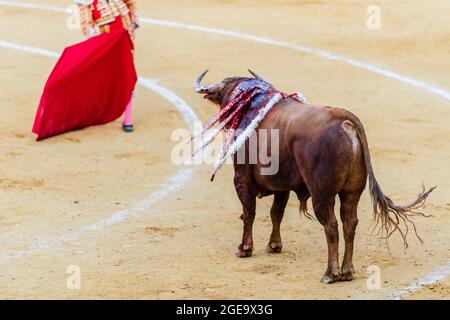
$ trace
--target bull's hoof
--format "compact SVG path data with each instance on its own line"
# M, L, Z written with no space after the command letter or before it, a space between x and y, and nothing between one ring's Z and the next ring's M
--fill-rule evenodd
M353 273L355 272L353 267L349 268L351 269L341 269L340 275L341 274L339 281L349 281L353 280Z
M340 281L340 277L341 277L340 273L329 273L331 274L326 274L322 277L321 282L321 283L326 284L330 284L334 283L338 281Z
M282 243L280 242L269 242L269 243L266 248L266 251L269 253L281 253L282 251Z
M352 271L348 271L344 273L341 273L341 275L339 279L339 281L349 281L353 280L353 273Z
M253 252L253 248L246 246L242 244L240 244L238 248L237 248L235 253L237 257L243 258L250 257L251 257Z

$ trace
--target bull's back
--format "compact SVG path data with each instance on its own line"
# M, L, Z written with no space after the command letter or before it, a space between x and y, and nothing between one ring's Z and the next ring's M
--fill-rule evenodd
M344 163L350 161L352 156L351 144L342 127L343 119L339 115L339 109L301 104L290 100L285 100L275 107L261 124L259 129L278 130L279 140L278 150L272 147L272 159L278 157L278 170L276 174L269 175L262 173L262 168L267 167L259 162L255 167L254 172L256 180L259 184L266 186L272 191L294 190L304 183L304 172L313 170L314 165L320 160L339 155L338 161Z

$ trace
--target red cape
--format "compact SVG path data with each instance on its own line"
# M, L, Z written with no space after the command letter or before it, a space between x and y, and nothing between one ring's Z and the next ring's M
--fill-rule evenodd
M75 45L66 48L50 75L45 86L40 102L32 131L38 135L37 140L41 140L53 136L72 130L79 129L90 126L104 124L115 120L122 115L130 99L136 83L137 78L132 51L132 43L127 31L123 29L100 35Z

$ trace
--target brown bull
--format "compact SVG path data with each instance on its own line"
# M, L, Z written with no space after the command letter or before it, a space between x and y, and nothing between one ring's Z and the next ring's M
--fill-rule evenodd
M406 237L409 225L416 228L410 218L415 215L424 215L413 211L425 203L426 198L434 188L422 193L411 204L404 206L397 205L382 192L373 172L366 135L362 123L353 113L341 108L315 106L301 103L294 98L286 98L277 103L260 124L256 132L262 129L279 129L279 171L271 176L262 174L261 169L267 166L259 162L253 164L237 162L234 155L234 185L243 208L242 220L244 224L242 241L237 250L237 256L248 257L252 255L253 247L252 228L255 217L256 198L274 194L274 201L270 212L273 228L267 248L269 253L279 253L282 249L280 226L291 191L295 192L300 202L300 210L306 214L306 202L311 197L315 216L324 228L328 246L328 266L322 279L322 283L332 283L336 281L353 279L353 265L352 260L355 232L358 221L357 214L357 207L368 177L376 224L380 227L382 237L387 239L394 231L400 231L406 247ZM223 108L233 97L237 85L252 78L228 78L219 83L205 87L200 84L205 72L196 81L195 88L196 92L205 93L206 98ZM343 226L345 249L342 265L339 267L338 250L338 224L334 211L335 199L338 195L340 199L340 215ZM259 102L261 108L268 102L269 96ZM263 81L260 77L253 73L256 79Z

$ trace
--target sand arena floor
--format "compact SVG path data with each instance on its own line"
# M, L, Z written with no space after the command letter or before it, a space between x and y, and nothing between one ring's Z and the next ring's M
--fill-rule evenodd
M0 298L135 298L158 299L187 298L211 299L256 298L269 299L327 299L386 298L404 288L450 272L450 103L448 99L416 86L339 61L281 46L165 23L158 23L142 23L137 35L136 61L140 76L159 81L146 86L138 86L134 115L137 132L127 135L120 131L120 121L66 134L36 144L31 128L41 91L56 59L18 48L8 48L0 44L0 148ZM359 206L359 220L355 248L356 280L325 286L318 282L326 266L326 241L320 225L299 216L297 200L290 199L282 227L284 253L271 256L264 251L271 229L269 214L271 199L260 200L254 229L255 251L251 259L238 259L233 254L241 236L240 205L234 193L230 165L221 170L214 183L209 182L210 165L179 167L170 161L172 130L188 127L182 112L160 91L165 88L184 100L201 120L206 120L217 110L192 91L192 80L207 67L211 69L208 81L218 81L227 76L244 74L249 66L285 92L302 91L311 103L345 107L358 115L365 125L376 175L384 191L399 203L405 203L416 195L422 184L438 186L423 211L433 218L415 220L425 244L410 236L410 248L405 251L398 235L390 240L391 257L383 245L369 237L372 220L370 199L366 190ZM318 49L374 65L443 89L449 93L450 3L443 1L378 1L382 15L382 29L370 31L366 26L368 1L303 1L283 0L259 1L207 0L138 1L142 17L233 31ZM62 11L72 2L60 0L26 0L45 7L17 6L17 2L0 1L0 41L58 52L67 46L83 39L79 31L66 28L67 15ZM404 294L402 298L449 298L449 282L447 278ZM370 264L379 266L382 273L381 289L369 290L366 284ZM81 271L81 290L67 289L67 267L77 265Z

